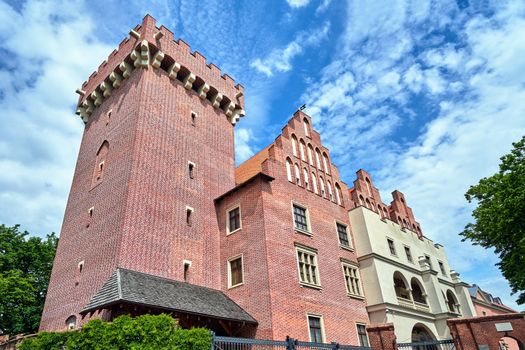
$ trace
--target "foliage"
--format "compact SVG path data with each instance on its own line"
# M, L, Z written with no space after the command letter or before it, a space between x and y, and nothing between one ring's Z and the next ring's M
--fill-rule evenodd
M97 320L91 320L79 331L74 331L62 333L41 333L35 338L24 340L19 349L24 350L63 349L70 350L104 350L108 349L135 350L141 349L148 350L160 349L181 350L209 350L211 346L211 335L208 330L200 328L186 330L179 328L176 321L169 316L164 315L145 315L134 318L127 316L117 317L111 324Z
M488 248L494 248L500 259L499 266L504 276L509 282L513 293L519 293L518 304L525 304L525 169L525 135L519 142L513 143L514 148L510 153L502 157L499 172L489 177L481 179L477 185L470 187L465 196L469 202L475 200L478 204L473 212L474 222L467 225L461 235L478 245Z
M35 333L38 328L47 290L49 278L58 240L54 233L43 239L36 237L26 237L30 234L26 231L20 233L18 225L11 227L0 225L0 296L0 333L8 334L25 333Z

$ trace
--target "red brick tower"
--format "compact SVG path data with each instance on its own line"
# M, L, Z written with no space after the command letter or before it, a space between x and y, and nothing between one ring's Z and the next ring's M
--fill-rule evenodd
M77 112L86 124L65 215L41 323L40 330L59 330L82 324L92 317L109 318L107 309L102 309L83 317L79 313L119 267L196 285L220 289L219 235L213 199L235 187L233 127L244 114L243 88L212 64L206 64L205 58L196 51L192 53L183 40L174 41L172 32L164 27L157 28L153 17L146 16L141 25L134 28L129 35L78 91L80 95Z

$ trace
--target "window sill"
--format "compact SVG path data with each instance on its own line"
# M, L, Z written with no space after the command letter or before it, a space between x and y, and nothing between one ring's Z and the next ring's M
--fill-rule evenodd
M233 234L241 230L242 228L243 227L239 228L235 230L230 232L230 230L229 232L228 230L226 235L228 236Z
M306 231L298 228L296 228L294 229L296 233L302 234L310 237L313 237L313 235L310 231Z
M342 249L346 250L350 252L354 252L355 251L353 247L352 249L352 247L339 244L339 247Z
M322 290L322 287L319 285L312 284L307 282L300 282L300 285L303 287L319 290Z
M231 286L228 287L228 290L234 289L240 287L244 285L244 282Z
M364 296L348 293L347 292L347 296L353 299L361 300L365 300L365 297Z

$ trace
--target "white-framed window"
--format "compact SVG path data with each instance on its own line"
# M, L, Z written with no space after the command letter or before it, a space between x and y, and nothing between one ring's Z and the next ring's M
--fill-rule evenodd
M348 233L348 226L345 224L338 222L336 222L336 229L340 246L346 248L352 248L350 237Z
M442 274L442 275L447 276L447 275L444 264L442 261L438 261L438 263L440 270Z
M362 289L360 283L361 283L359 274L358 267L352 264L343 261L342 264L343 271L347 293L352 296L356 296L363 297Z
M324 331L324 324L322 315L307 314L307 318L309 334L309 338L310 342L319 343L324 343L325 336Z
M317 255L317 251L314 249L302 246L296 246L297 260L298 264L299 276L300 283L310 286L320 287L320 281L318 267Z
M394 241L393 239L387 238L387 242L389 250L391 255L396 256L397 256L397 254Z
M360 324L356 323L357 334L358 336L359 341L359 345L365 347L370 347L370 345L366 329L366 325L364 324Z
M406 246L404 246L405 253L407 260L408 261L412 263L413 263L413 259L410 247Z
M241 213L241 209L240 204L234 207L230 208L227 212L226 217L227 222L226 225L227 230L227 234L231 234L241 229L242 228Z
M231 288L242 285L244 282L243 259L243 255L241 254L228 259L228 288Z
M299 231L302 232L309 233L311 232L310 228L309 217L308 209L305 207L296 203L292 203L292 207L294 223L294 228Z

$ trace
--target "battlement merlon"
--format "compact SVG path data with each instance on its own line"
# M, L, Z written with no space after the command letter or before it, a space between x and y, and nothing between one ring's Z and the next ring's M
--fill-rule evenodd
M119 45L99 67L77 91L80 95L77 113L86 121L84 110L92 111L101 101L96 99L100 95L106 97L110 95L113 88L118 88L122 80L137 66L134 61L138 57L134 57L147 42L148 46L146 56L138 63L139 68L142 63L147 64L146 60L150 60L149 64L155 68L161 68L166 71L171 79L181 80L186 88L195 90L202 99L207 98L217 108L221 108L234 125L244 114L244 87L239 84L235 85L234 80L226 74L222 74L219 68L213 64L207 64L205 57L196 51L192 53L188 44L181 39L173 41L173 33L164 26L156 27L156 20L147 14L141 23L130 31L130 36L122 41ZM143 64L141 68L147 68Z

